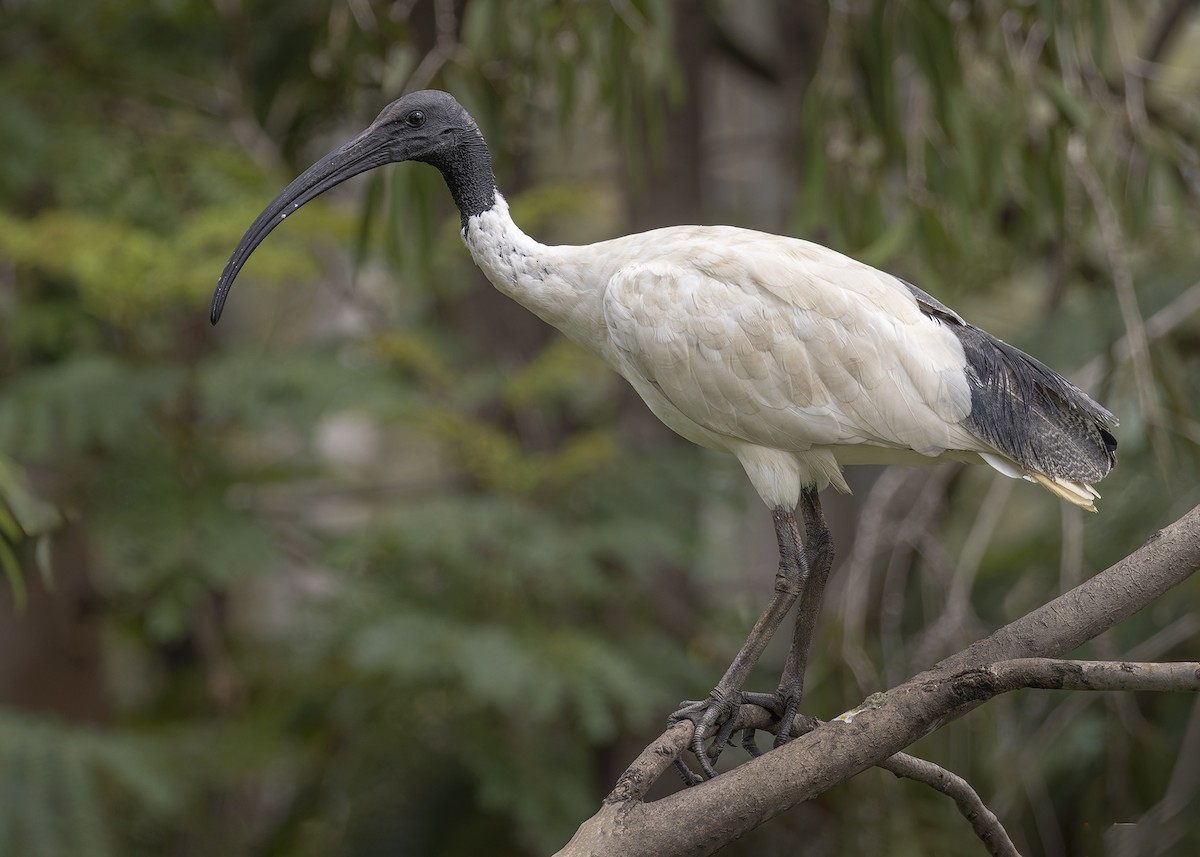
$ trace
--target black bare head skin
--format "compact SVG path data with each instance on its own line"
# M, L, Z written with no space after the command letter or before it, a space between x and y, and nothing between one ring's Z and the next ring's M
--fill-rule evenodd
M363 135L379 135L392 154L391 160L395 162L413 160L438 165L457 147L470 144L481 139L479 129L473 119L451 94L437 90L423 90L406 95L386 106Z
M251 225L229 259L213 295L210 317L213 324L218 321L231 285L251 253L281 221L304 204L352 176L386 164L412 160L431 164L441 171L461 213L465 225L467 219L490 209L495 201L495 185L489 152L475 122L454 97L442 91L426 90L407 94L386 107L365 131L321 159L288 185L266 208Z

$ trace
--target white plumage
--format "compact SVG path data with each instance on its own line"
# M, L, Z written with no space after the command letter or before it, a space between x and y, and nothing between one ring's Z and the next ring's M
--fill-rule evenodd
M851 463L926 463L946 457L988 463L1007 476L1027 476L1027 471L963 426L972 408L963 344L943 321L924 313L905 282L827 248L806 241L727 226L674 226L584 246L547 246L532 240L512 221L505 198L497 192L493 208L467 219L463 238L475 261L496 287L593 352L630 382L658 418L688 441L737 456L767 506L795 508L801 487L848 489L840 468ZM1092 498L1091 488L1081 482L1071 496Z

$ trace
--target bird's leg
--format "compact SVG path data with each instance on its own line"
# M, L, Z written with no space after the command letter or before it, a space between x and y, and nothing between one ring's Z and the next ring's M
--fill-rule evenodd
M815 489L807 489L802 494L800 507L805 524L804 551L808 572L795 620L792 643L778 690L774 693L743 693L741 702L757 705L773 712L780 720L774 744L776 748L787 741L792 722L799 711L810 647L833 559L833 541L823 516L818 494ZM762 755L755 741L753 730L744 730L741 745L751 756Z
M794 627L792 643L777 693L782 705L779 728L773 746L779 747L788 740L791 723L799 710L811 643L820 611L834 553L833 541L823 515L817 490L807 488L801 495L801 509L805 524L805 552L809 573L800 599Z
M804 588L809 568L795 513L789 509L777 508L772 513L779 547L780 559L773 593L769 603L756 622L746 641L717 685L705 700L685 703L671 717L671 722L686 719L696 724L691 748L705 774L711 778L717 776L713 764L729 738L730 728L723 729L742 700L742 690L749 675L767 645ZM716 734L711 748L705 749L705 741Z

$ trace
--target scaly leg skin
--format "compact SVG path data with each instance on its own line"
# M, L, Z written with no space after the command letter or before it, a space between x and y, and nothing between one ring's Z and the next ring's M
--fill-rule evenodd
M830 571L833 567L833 538L821 512L821 500L815 491L805 491L800 498L800 505L804 518L804 555L809 564L809 578L804 587L792 634L792 647L788 653L784 673L774 694L743 694L743 701L765 708L779 718L779 731L775 733L775 747L782 747L787 741L804 695L804 673L808 670L809 652ZM754 731L746 730L742 737L742 748L752 756L762 755L755 741Z
M756 622L746 641L718 684L705 700L684 702L670 718L671 723L686 719L693 722L695 730L691 748L705 775L711 778L716 776L714 763L727 742L732 728L724 728L742 700L742 688L763 651L804 588L809 570L794 511L778 508L772 512L781 557L771 600ZM716 736L713 745L705 749L706 739ZM687 771L684 782L695 782L694 778ZM685 774L686 766L682 766L681 774Z
M810 649L834 555L833 541L823 515L816 490L805 490L800 498L805 525L805 553L809 568L809 576L801 596L794 627L792 644L776 695L781 708L779 728L774 741L774 748L788 742L791 724L799 710Z
M778 747L788 740L791 724L799 710L810 647L833 559L833 542L823 515L816 490L806 490L801 497L801 509L805 525L804 551L809 571L795 621L792 645L778 690L774 694L760 693L742 693L742 703L757 705L775 714L780 723L773 746ZM762 754L756 743L754 730L744 730L740 744L752 758Z

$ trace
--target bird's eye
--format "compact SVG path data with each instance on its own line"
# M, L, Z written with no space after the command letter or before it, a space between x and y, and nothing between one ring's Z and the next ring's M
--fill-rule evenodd
M419 110L414 110L405 116L404 121L407 126L414 128L420 127L426 122L426 117L423 111Z

